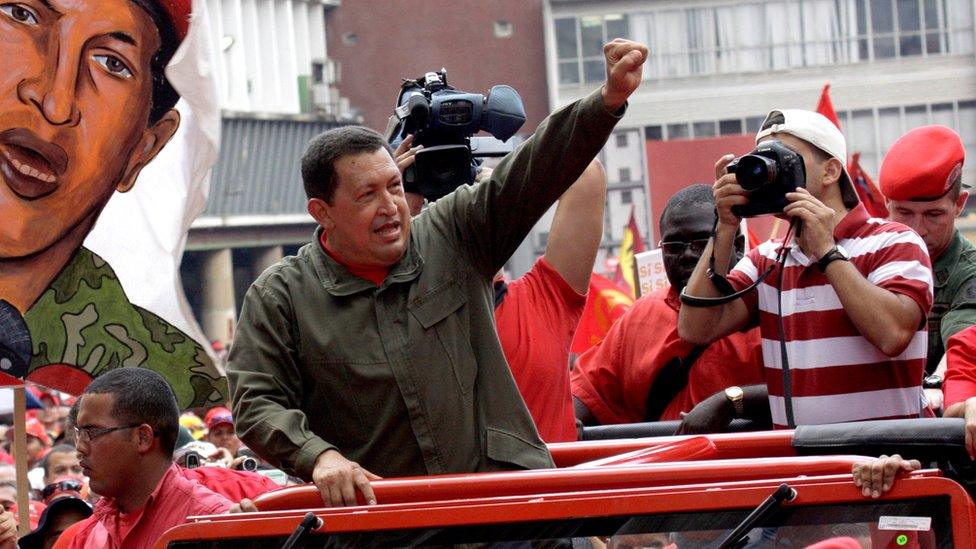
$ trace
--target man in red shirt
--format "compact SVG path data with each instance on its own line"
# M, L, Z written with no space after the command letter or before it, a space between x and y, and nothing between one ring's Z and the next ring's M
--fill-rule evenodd
M614 424L677 419L707 397L728 388L762 383L762 369L758 330L734 333L700 349L681 340L676 332L679 307L678 293L687 282L707 242L712 224L714 205L711 189L708 185L694 185L678 192L669 201L660 220L663 256L670 287L642 297L615 323L601 343L582 354L572 374L572 391L578 416L584 424ZM683 378L687 371L687 383L664 387L655 383L662 378Z
M944 386L944 402L945 408L944 417L957 417L964 418L966 423L966 443L970 456L976 461L976 326L970 326L950 337L947 342L946 360L947 364Z
M606 178L602 165L595 159L578 180L559 199L548 237L545 253L525 275L508 284L500 279L496 281L496 301L495 316L500 343L517 385L542 439L547 443L573 441L578 438L570 388L569 354L574 335L585 305L590 276L602 235L606 189Z
M232 508L231 501L182 476L171 459L178 432L179 411L173 391L159 374L144 368L119 368L96 378L81 396L75 429L77 448L84 474L89 477L91 490L101 496L91 517L73 525L60 537L56 547L85 548L149 547L167 530L184 522L188 516L226 513Z

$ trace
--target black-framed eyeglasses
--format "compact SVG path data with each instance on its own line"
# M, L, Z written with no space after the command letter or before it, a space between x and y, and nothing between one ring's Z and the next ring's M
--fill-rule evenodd
M142 423L137 423L128 425L102 428L90 426L75 426L74 429L76 440L82 442L90 442L109 433L121 430L136 428L142 425Z
M699 254L703 253L710 239L706 238L704 239L699 239L688 242L680 241L662 241L658 244L664 254L673 255L678 255L683 254L686 249L690 248L694 254Z

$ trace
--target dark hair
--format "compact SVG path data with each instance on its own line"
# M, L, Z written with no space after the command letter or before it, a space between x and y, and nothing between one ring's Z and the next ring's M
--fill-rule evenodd
M98 377L87 387L82 396L89 394L108 394L114 397L113 413L120 425L136 423L149 425L160 439L163 452L171 456L174 449L179 427L179 410L174 392L162 376L154 371L138 367L120 367L112 370Z
M160 4L159 0L131 0L149 15L158 31L160 39L160 47L150 60L150 73L152 77L152 90L149 119L149 125L154 124L167 112L175 106L179 99L179 94L172 86L165 75L165 69L180 45L180 41L173 23L168 13Z
M669 199L661 215L659 222L659 231L663 234L665 221L668 216L669 212L676 208L686 208L694 206L701 206L714 208L715 203L711 185L703 184L694 184L680 190Z
M43 467L45 477L49 475L48 464L50 455L57 453L75 453L76 449L75 446L68 444L60 444L55 446L42 458L41 463L42 469Z
M392 151L386 141L378 132L362 126L347 126L329 130L318 135L310 140L302 156L301 165L302 178L307 198L319 198L331 204L339 183L335 168L336 161L345 156L369 153L384 149L392 155Z

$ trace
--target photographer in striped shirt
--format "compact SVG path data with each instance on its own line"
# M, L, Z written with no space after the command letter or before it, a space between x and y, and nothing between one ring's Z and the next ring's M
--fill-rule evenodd
M742 188L747 175L741 166L726 170L733 158L730 154L718 160L714 188L718 215L713 236L686 288L679 317L679 336L694 344L703 344L757 324L760 328L769 404L773 421L777 427L918 416L927 345L926 317L934 299L931 266L923 240L903 224L871 218L858 200L845 166L846 144L840 131L821 114L800 110L775 110L768 114L757 136L757 154L771 147L803 160L797 163L800 186L780 194L783 206L777 213L797 226L787 238L768 241L754 249L729 272L730 255L740 215L756 215L757 192ZM755 284L756 288L734 299L724 298Z

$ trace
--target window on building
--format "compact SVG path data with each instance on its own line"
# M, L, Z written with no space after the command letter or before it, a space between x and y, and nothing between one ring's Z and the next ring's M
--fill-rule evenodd
M663 127L659 125L655 125L651 126L645 126L644 131L645 140L654 141L659 140L663 140Z
M628 182L632 180L631 168L619 168L618 173L618 180L621 182Z
M747 134L754 134L758 133L764 120L765 116L759 116L757 117L750 117L745 119L746 131Z
M743 122L741 119L733 119L729 120L723 120L719 121L719 135L725 136L726 135L738 135L742 134Z
M695 138L713 137L717 134L715 121L707 121L705 122L695 122L693 125Z
M691 134L688 123L682 123L680 124L667 124L667 140L676 139L689 138Z
M612 39L629 36L628 16L623 14L610 14L606 15L575 17L563 17L555 19L555 30L557 57L560 84L601 83L605 78L605 64L603 52L603 46Z
M848 64L906 57L955 55L971 55L974 50L974 20L972 0L723 0L715 5L696 7L673 7L666 4L623 15L589 16L556 19L557 52L560 65L560 83L596 82L604 75L596 70L596 61L602 61L595 47L617 36L625 36L648 44L651 53L643 75L648 79L708 74L762 72L814 66Z
M504 20L496 20L493 26L494 34L496 38L510 38L513 34L513 25L510 21Z
M616 144L616 148L624 148L628 147L628 132L619 132L615 134Z
M621 193L621 204L627 205L633 203L633 198L631 190L622 190Z

